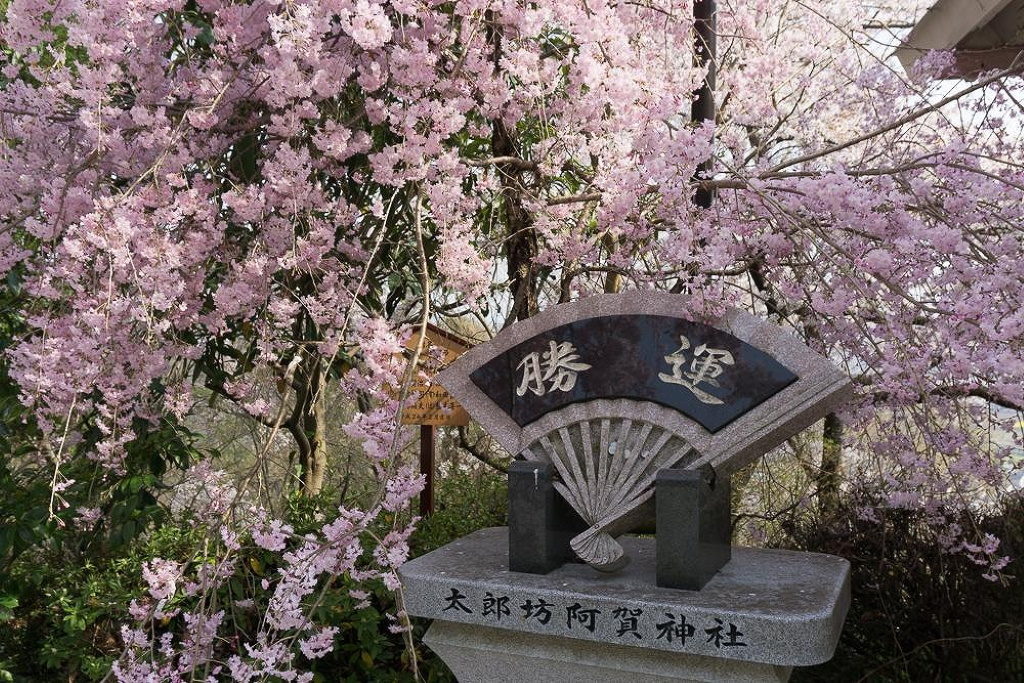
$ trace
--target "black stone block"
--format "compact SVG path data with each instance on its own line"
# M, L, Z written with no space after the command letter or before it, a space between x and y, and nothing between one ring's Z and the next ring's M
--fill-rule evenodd
M699 591L731 558L730 526L731 501L729 477L715 476L712 471L664 469L656 476L656 552L657 586Z
M569 545L570 539L587 528L586 524L553 487L553 469L550 464L526 461L514 461L509 468L508 488L509 496L509 570L537 574L545 574L576 558Z

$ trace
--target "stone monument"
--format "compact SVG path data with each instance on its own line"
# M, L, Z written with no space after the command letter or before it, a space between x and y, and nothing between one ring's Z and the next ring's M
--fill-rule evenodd
M849 564L841 558L809 553L730 547L730 474L834 410L850 393L850 380L824 358L778 327L737 309L708 322L688 319L682 296L652 292L597 296L553 307L467 352L437 379L504 448L517 456L509 471L509 528L480 530L400 568L408 613L435 619L425 639L463 683L499 681L685 681L786 680L792 667L828 661L834 651L849 602ZM622 536L630 531L654 532L654 538Z

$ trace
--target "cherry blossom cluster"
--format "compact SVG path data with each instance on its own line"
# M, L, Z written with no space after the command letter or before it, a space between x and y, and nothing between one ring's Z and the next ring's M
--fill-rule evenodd
M1020 66L960 83L933 80L951 67L950 55L931 55L908 76L887 60L864 22L878 10L852 3L719 2L717 119L691 123L691 98L706 74L694 61L691 0L610 1L426 0L10 0L0 32L5 57L0 92L4 147L0 160L0 274L19 282L29 334L8 350L11 372L45 437L38 452L63 497L75 489L60 469L72 458L92 459L116 482L141 424L188 417L199 391L217 391L256 423L278 431L298 401L294 377L325 377L361 405L344 432L359 442L379 488L368 505L342 508L315 534L301 538L209 463L199 463L170 506L209 527L217 554L195 566L153 557L143 576L150 593L124 628L125 655L114 670L120 681L192 679L198 670L242 680L310 680L301 663L329 652L335 626L310 621L317 590L339 574L397 585L395 570L408 554L409 524L395 521L362 560L372 530L406 508L423 483L401 452L408 437L396 423L411 375L398 356L413 327L429 319L476 314L489 323L599 290L663 288L679 292L694 317L740 305L782 323L845 367L859 384L859 402L843 416L848 477L878 488L889 505L929 509L949 551L967 553L992 578L1007 564L995 540L949 525L942 510L968 506L1001 487L1023 440L1018 421L1024 400L1024 259L1020 259L1024 205ZM261 631L244 642L224 637L224 613L206 599L234 572L245 547L279 554L282 571L267 582ZM101 524L101 500L75 507L78 527ZM179 608L185 630L159 633L154 623ZM709 210L692 203L697 188L717 194ZM266 377L277 378L278 396L258 393ZM172 607L184 595L195 608Z

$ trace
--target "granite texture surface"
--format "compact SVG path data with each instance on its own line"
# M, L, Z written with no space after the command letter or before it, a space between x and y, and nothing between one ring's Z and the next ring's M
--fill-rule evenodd
M790 667L661 651L647 651L619 645L546 637L541 635L437 620L433 622L423 641L442 658L461 683L561 683L581 681L587 683L679 683L690 682L713 683L784 683L792 672Z
M849 604L849 562L834 556L778 550L733 547L730 561L698 592L656 586L655 539L626 537L620 539L633 561L618 573L606 574L582 564L566 564L546 575L509 572L507 557L508 530L503 527L480 530L406 564L399 569L407 611L412 615L472 626L488 626L512 633L523 633L639 649L670 652L791 667L818 664L832 658Z

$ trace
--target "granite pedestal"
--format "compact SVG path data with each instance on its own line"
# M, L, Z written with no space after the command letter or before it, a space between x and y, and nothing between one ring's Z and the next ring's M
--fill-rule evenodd
M835 556L778 550L733 548L730 561L699 591L658 587L654 538L621 538L633 562L616 574L604 574L584 564L566 564L545 575L511 572L508 568L508 531L504 527L481 530L405 564L399 571L408 613L435 620L424 641L449 665L461 683L584 681L588 683L625 681L786 681L792 667L814 665L832 658L849 603L849 562Z

